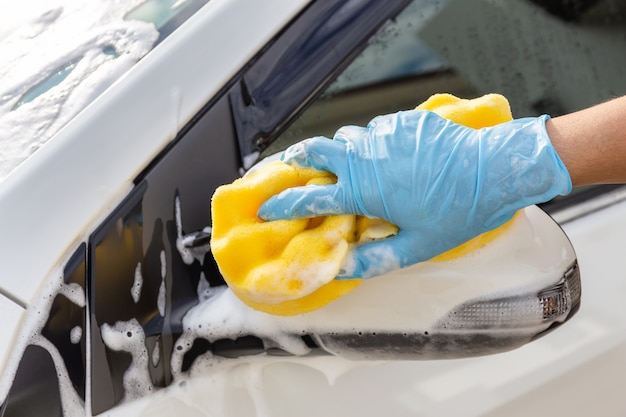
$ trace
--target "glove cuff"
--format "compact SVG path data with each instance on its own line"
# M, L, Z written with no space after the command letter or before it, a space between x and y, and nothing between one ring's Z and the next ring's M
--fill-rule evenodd
M546 128L546 122L552 117L544 113L544 115L538 117L537 121L540 125L542 133L541 141L545 143L546 152L546 156L552 159L555 169L555 176L556 188L558 192L558 195L568 195L572 190L573 186L569 172L552 144Z
M545 123L551 116L543 115L539 117L522 118L481 130L482 163L479 169L478 182L482 197L475 208L477 213L492 212L483 225L486 229L494 228L505 222L518 210L527 206L546 202L559 195L565 195L571 192L572 184L569 172L554 148L546 131Z

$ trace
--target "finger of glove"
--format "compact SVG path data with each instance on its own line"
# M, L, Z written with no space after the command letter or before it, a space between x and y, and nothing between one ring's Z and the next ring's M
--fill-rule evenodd
M406 267L425 260L431 256L420 256L422 251L415 250L415 237L408 233L401 232L397 236L383 240L371 242L354 246L348 254L336 279L369 278L382 275L395 270Z
M264 202L259 209L257 213L258 217L265 221L269 221L285 219L304 218L342 214L346 213L346 208L343 201L341 188L336 184L330 185L310 185L299 187L290 188L272 197Z
M345 144L331 140L325 137L317 137L306 139L287 148L283 153L281 157L282 162L301 167L308 167L323 171L328 171L340 176L345 170L347 165Z
M367 142L369 141L370 135L370 130L371 129L357 126L344 126L338 129L333 137L333 141L337 143L341 143L354 148L368 148Z

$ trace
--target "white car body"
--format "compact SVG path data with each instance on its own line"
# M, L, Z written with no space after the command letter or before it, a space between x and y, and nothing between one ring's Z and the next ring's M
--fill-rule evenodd
M137 397L127 396L113 407L94 413L90 405L94 395L91 358L87 357L85 400L73 393L67 370L58 369L64 411L67 415L164 416L179 414L194 416L380 415L409 416L514 416L542 414L621 416L626 411L620 390L626 385L626 313L622 301L626 294L626 274L620 261L626 246L626 191L618 188L552 213L571 241L580 267L583 291L581 309L562 326L523 347L489 356L440 360L397 360L353 361L332 356L309 358L263 356L200 366L184 378L174 374L173 384L148 392L139 390ZM62 294L82 308L92 300L85 290L62 281L64 268L85 242L138 185L136 181L170 145L208 102L232 85L231 81L249 66L252 59L312 4L309 0L211 0L67 124L51 140L0 182L0 313L5 318L0 326L0 398L8 397L23 351L29 343L56 351L40 332L54 294ZM115 332L122 334L132 328L108 328L109 344L128 348ZM85 329L75 337L84 337L88 353L93 347ZM86 316L86 328L95 317L89 312ZM242 168L248 169L246 155L242 155ZM56 365L63 362L51 352ZM324 320L332 320L332 316L319 315Z

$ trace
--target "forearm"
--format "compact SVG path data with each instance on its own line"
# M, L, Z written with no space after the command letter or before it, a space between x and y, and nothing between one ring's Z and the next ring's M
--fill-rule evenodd
M585 185L615 183L626 183L626 96L597 105L587 109L551 119L546 123L546 128L554 147L568 170L574 187Z

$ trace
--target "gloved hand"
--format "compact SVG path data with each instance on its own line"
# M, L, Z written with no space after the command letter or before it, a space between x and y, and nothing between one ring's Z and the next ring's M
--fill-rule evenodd
M517 210L529 205L545 202L558 195L570 193L572 186L568 172L553 147L544 127L549 116L521 119L478 130L456 124L429 111L414 110L376 117L364 128L352 126L341 128L332 140L322 137L307 139L288 148L282 155L283 162L333 172L339 180L333 185L313 185L288 189L266 201L258 211L259 218L267 221L300 217L310 217L349 213L385 219L399 227L399 233L394 237L354 246L338 278L371 277L426 260L453 248L478 235L501 225L511 218Z

